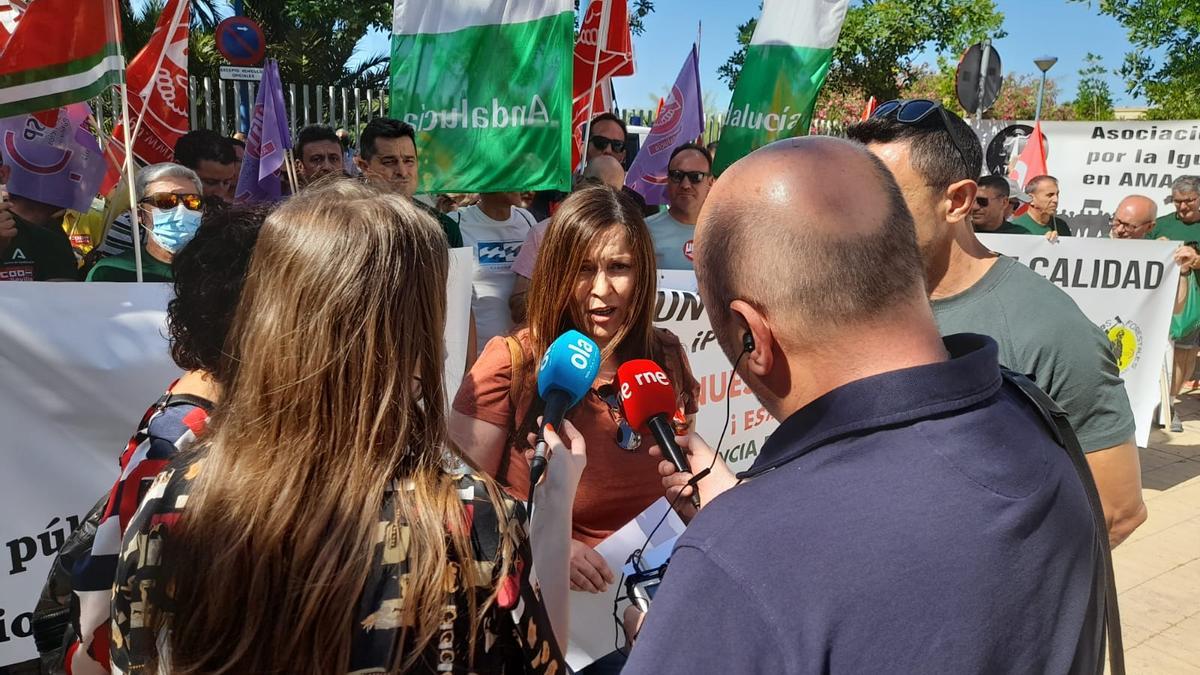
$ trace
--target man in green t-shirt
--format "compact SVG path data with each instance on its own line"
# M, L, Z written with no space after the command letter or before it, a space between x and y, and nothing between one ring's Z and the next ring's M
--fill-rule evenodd
M1041 235L1053 240L1060 236L1071 236L1072 234L1066 222L1056 216L1060 196L1058 180L1051 176L1038 176L1031 179L1025 186L1025 191L1031 198L1028 211L1023 215L1013 220L1014 224L1024 229L1027 233Z
M979 233L1014 234L1028 234L1027 230L1010 222L1007 218L1010 213L1010 184L1006 178L996 175L982 176L977 182L978 188L975 205L971 212L971 220L975 231Z
M1089 320L1063 290L1015 260L991 253L975 236L971 223L983 153L976 133L954 113L936 108L914 116L901 115L904 103L848 128L847 137L863 143L891 170L914 217L917 239L921 249L934 316L943 335L967 332L990 336L998 343L1001 365L1030 377L1065 410L1095 478L1113 547L1125 539L1147 518L1141 491L1140 459L1134 439L1135 421L1111 345L1102 331ZM924 107L929 102L910 102Z
M172 282L171 265L174 255L191 241L199 227L202 217L203 184L198 174L184 166L168 162L145 167L138 172L135 182L138 211L141 226L149 232L141 252L142 280L149 282ZM87 282L132 282L137 280L137 261L134 250L122 254L101 259L88 274Z
M1177 177L1171 187L1171 200L1175 207L1175 212L1158 218L1148 237L1155 239L1164 239L1183 242L1175 252L1175 260L1179 264L1181 275L1190 275L1193 269L1200 266L1200 254L1194 245L1200 238L1200 176L1185 176ZM1175 339L1171 394L1176 397L1181 392L1185 383L1191 376L1196 367L1197 351L1200 347L1200 328ZM1182 422L1173 414L1171 431L1182 431Z
M1175 207L1175 212L1158 218L1151 233L1151 238L1164 238L1175 241L1200 241L1200 189L1200 176L1185 175L1177 178L1173 183L1171 189L1171 200Z
M65 232L54 224L54 216L62 208L9 194L4 188L10 173L9 167L0 164L0 281L77 281L78 271L73 251Z

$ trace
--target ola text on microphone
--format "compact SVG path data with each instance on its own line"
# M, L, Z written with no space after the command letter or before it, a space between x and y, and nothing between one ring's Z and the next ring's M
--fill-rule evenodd
M590 390L599 370L601 360L601 351L595 342L576 330L571 330L558 337L548 348L539 365L537 377L538 393L545 405L542 423L558 430L567 411L579 403ZM530 465L530 494L541 477L546 465L546 446L540 430L534 456Z

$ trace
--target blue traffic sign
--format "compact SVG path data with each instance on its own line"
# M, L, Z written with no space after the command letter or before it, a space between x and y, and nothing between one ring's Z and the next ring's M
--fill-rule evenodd
M265 37L259 25L249 17L235 16L226 19L218 24L214 37L217 50L230 64L237 66L255 66L261 64L265 56Z

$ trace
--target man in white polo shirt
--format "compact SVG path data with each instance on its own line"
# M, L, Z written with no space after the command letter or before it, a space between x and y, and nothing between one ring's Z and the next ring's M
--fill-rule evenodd
M695 224L712 185L711 166L711 155L704 147L692 142L675 148L669 160L667 191L668 209L647 219L646 223L653 237L658 270L693 270Z

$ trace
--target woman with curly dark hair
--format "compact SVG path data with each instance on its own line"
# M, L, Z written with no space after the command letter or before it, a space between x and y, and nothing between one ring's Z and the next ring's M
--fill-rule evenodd
M123 531L136 510L147 486L175 455L193 444L204 429L210 412L222 389L232 380L236 359L224 358L226 339L240 296L254 246L268 209L263 207L231 207L208 210L195 237L172 261L174 297L168 305L167 318L173 361L185 371L147 411L120 459L120 476L110 492L91 547L72 568L70 601L75 644L69 645L63 657L69 672L93 672L97 665L109 671L110 598Z

